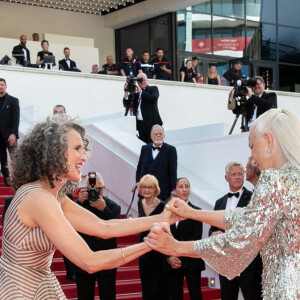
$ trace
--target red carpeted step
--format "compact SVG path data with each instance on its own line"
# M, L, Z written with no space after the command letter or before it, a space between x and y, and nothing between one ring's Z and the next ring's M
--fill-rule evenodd
M11 187L0 187L0 192L1 196L9 196L7 197L14 195L14 192L13 192Z
M138 279L140 275L138 266L135 266L131 267L119 267L117 271L117 280L127 280Z

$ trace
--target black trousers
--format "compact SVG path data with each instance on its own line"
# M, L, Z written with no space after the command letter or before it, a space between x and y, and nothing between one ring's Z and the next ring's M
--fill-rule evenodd
M11 153L14 147L9 146L8 140L5 138L0 134L0 156L1 172L5 180L5 183L9 176L9 171L7 165L7 148L10 153Z
M247 269L241 273L241 275L236 277L232 280L228 280L226 277L219 275L221 288L221 300L237 300L238 298L239 288L241 288L242 293L245 300L261 300L262 298L261 274L261 272L256 270L249 270Z
M93 274L76 274L76 280L78 300L94 300L95 283L97 281L100 299L103 300L116 300L116 269L109 276L106 271L104 276L101 273L101 271Z
M163 271L163 260L164 258L162 254L153 250L150 252L145 254L139 258L139 269L141 281L142 291L142 296L143 300L169 300L168 295L167 280L166 275Z
M189 272L187 268L179 268L181 269L176 269L172 270L172 272L167 274L168 285L169 295L171 296L171 300L183 300L184 298L183 294L184 278L185 276L186 280L190 297L191 300L202 300L201 285L201 271L199 271Z
M151 143L152 143L152 141L150 137L152 127L146 126L144 122L142 121L137 120L137 129L139 133L139 139L146 143L146 144Z

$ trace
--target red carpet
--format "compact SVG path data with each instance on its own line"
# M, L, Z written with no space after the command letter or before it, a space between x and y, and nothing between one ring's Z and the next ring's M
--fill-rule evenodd
M127 264L123 267L118 268L117 277L117 299L119 300L123 299L138 300L142 300L140 278L139 280L138 262L136 260ZM77 299L76 285L72 282L66 280L65 275L65 269L61 253L56 250L53 261L52 269L58 279L67 298L73 300ZM220 290L208 288L208 279L203 277L201 281L203 300L207 300L220 299ZM3 188L3 178L0 176L0 215L1 213L0 223L2 223L2 212L5 198L9 197L13 194L10 188ZM118 245L126 246L138 242L138 238L137 234L132 236L118 238ZM184 299L186 300L190 299L185 283L185 295ZM2 247L2 225L0 228L0 250ZM98 292L96 288L94 293L98 296ZM99 297L94 298L99 300Z

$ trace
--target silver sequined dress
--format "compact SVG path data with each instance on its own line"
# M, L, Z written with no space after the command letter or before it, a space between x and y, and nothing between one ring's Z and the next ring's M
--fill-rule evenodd
M262 172L255 191L248 206L244 208L237 208L233 210L225 211L223 222L226 232L194 243L194 249L206 262L211 267L217 272L231 279L240 274L260 252L263 262L263 271L262 280L264 300L291 300L300 299L300 171L289 164L285 165L279 169L270 169Z

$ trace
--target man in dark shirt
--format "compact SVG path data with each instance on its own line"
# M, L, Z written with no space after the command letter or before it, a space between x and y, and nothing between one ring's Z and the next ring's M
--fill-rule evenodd
M113 63L113 57L112 55L108 55L106 59L107 63L102 66L102 71L98 73L104 74L111 75L119 75L119 66Z
M5 79L0 78L0 154L1 172L4 178L4 186L9 186L9 171L7 165L7 148L11 154L13 149L17 143L19 126L20 116L19 100L14 97L9 95L6 91L7 87Z
M95 283L97 281L99 293L101 300L116 300L116 268L107 270L100 271L90 274L74 265L73 266L72 266L76 275L76 280L78 300L90 300L94 299ZM118 204L104 196L103 195L105 187L103 178L100 173L96 173L96 183L94 187L99 190L99 196L97 200L90 199L86 188L80 190L78 197L77 204L88 210L102 220L120 219L121 208ZM79 233L88 245L92 251L107 250L117 248L117 243L116 238L104 239ZM87 181L87 188L91 187L89 181Z
M19 57L16 57L18 63L23 66L28 66L30 63L30 52L26 47L27 39L25 35L21 35L20 38L20 44L14 47L13 50L13 56L16 55L23 55Z
M151 65L150 58L150 53L148 51L144 51L141 61L141 66L143 73L145 73L148 79L152 79L154 74L154 67L152 63Z
M70 57L70 50L67 46L66 48L65 46L64 51L65 58L59 61L59 68L60 70L69 71L74 71L74 68L78 70L76 66L76 65L75 61L71 60Z
M136 77L138 73L142 73L142 71L140 63L137 59L138 58L134 58L134 52L132 48L131 47L127 47L126 50L126 58L125 58L121 61L120 68L120 72L122 76L129 76L131 72L135 78Z
M169 76L172 72L171 69L171 65L169 60L163 56L164 54L164 52L162 48L157 48L156 55L158 56L154 59L153 59L151 63L154 65L154 74L153 79L168 80L169 80Z
M230 69L226 72L223 75L223 77L229 81L230 85L230 86L234 86L237 80L238 80L242 78L241 67L242 69L242 62L241 60L237 60L234 65L234 67Z
M198 83L198 81L201 76L197 71L198 62L199 62L198 58L194 56L193 58L192 56L192 68L194 72L194 73L196 76L196 80Z

